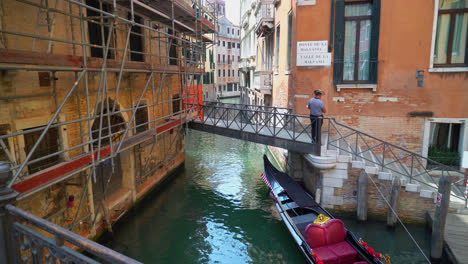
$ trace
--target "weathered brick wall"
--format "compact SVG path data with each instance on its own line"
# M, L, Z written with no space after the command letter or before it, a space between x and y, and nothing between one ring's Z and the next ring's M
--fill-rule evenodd
M410 117L389 117L367 116L349 115L351 116L334 116L337 121L366 134L416 153L421 154L423 141L424 118ZM370 143L376 143L373 139L366 137L364 138ZM348 130L340 127L339 127L343 132ZM351 136L349 140L353 140Z
M403 221L408 222L423 223L426 221L425 216L425 211L435 211L435 206L434 199L420 197L419 193L407 192L403 186L400 190L400 194L397 211L398 215ZM357 209L357 184L360 171L359 169L348 169L349 177L345 181L342 188L335 188L335 196L343 196L343 205L341 206L335 205L333 209L342 212L355 213ZM368 216L376 218L386 220L388 210L388 206L372 182L369 179L368 198ZM388 197L391 186L391 181L384 180L380 180L375 176L371 177L385 196Z
M57 109L55 100L60 104L75 82L80 72L56 71L55 91L52 78L48 86L40 86L37 70L0 70L0 125L8 125L10 133L19 132L25 129L46 125ZM67 228L76 213L90 169L85 172L81 172L62 182L55 184L19 201L18 207ZM148 107L148 119L153 122L151 128L169 121L169 115L173 112L171 99L176 95L182 96L181 83L177 73L168 74L154 73L153 78L142 98L142 104L151 104L157 101L160 105ZM154 179L145 183L148 188L143 190L148 191L175 168L181 165L185 159L184 148L184 129L177 134L169 132L159 135L153 151L149 178ZM90 117L101 111L99 107L95 113L95 104L101 102L102 97L97 98L101 72L88 72L88 91L85 90L85 77L80 81L61 111L59 117L62 122L88 117L88 107ZM106 72L107 92L103 100L115 100L120 111L135 107L150 76L146 73L123 73L118 96L116 90L119 77L116 72ZM35 33L37 8L20 2L12 1L1 1L3 13L2 20L3 30L48 36L47 27L41 27ZM2 34L1 48L28 52L33 51L47 57L48 40L37 40L34 51L32 47L32 38L7 34ZM64 139L64 149L78 145L89 139L89 127L97 120L93 120L62 126L60 132ZM164 59L154 55L166 56L165 46L167 39L147 30L142 30L143 34L148 37L151 33L153 41L144 40L144 52L149 52L144 56L145 63L164 64ZM70 22L70 18L58 13L55 22L54 38L81 41L81 36L79 19L73 18L73 31ZM78 221L73 231L86 236L94 235L89 231L91 219L84 216L94 214L92 207L97 207L98 201L91 201L92 194L85 194L83 204L77 217ZM119 52L112 51L113 62L122 59L126 36L127 25L118 23L113 40ZM20 164L26 156L24 137L20 135L6 140L17 163ZM83 56L81 46L64 43L54 42L53 54ZM151 155L148 141L142 143L144 147L142 152L137 152L132 148L124 151L134 159L142 163ZM114 219L124 210L128 209L135 201L135 195L129 204L128 200L112 203L110 219ZM130 188L136 179L138 165L135 161L123 176L126 185L122 189ZM89 152L88 146L76 148L65 153L61 161L72 159ZM57 1L57 9L69 11L67 1ZM120 16L126 18L128 9L119 6L116 13ZM71 208L66 208L69 195L75 196L75 205ZM119 113L127 123L132 114L129 110ZM79 15L78 5L72 5L72 12L75 17ZM85 42L88 42L87 22L84 22ZM102 230L102 222L98 222L97 231ZM126 137L133 136L132 128ZM174 142L173 147L169 150L170 142ZM63 63L70 63L69 59L64 59ZM159 168L162 160L167 161ZM150 51L154 56L147 56ZM36 98L30 95L41 95ZM25 176L29 176L25 168ZM144 195L140 189L139 195ZM87 47L88 58L90 53ZM144 62L132 62L138 64Z

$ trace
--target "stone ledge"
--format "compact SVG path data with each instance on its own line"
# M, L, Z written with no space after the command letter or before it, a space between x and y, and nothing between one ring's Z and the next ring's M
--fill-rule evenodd
M391 173L387 172L379 172L378 175L378 179L381 180L393 180L393 175Z
M304 155L305 158L310 164L316 168L321 169L331 169L336 167L336 157L320 156L313 155L311 154L306 154L308 155Z
M420 192L420 186L419 184L415 184L410 183L406 184L406 188L405 186L406 191L411 192Z
M352 166L352 168L361 169L365 168L364 167L364 162L360 161L354 161L356 160L352 161L351 160Z

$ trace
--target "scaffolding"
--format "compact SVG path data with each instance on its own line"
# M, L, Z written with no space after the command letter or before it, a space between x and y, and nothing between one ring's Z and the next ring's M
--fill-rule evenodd
M106 194L112 184L120 152L134 147L147 155L140 161L143 165L135 176L136 189L143 184L148 177L174 157L173 153L181 146L180 137L189 119L196 118L197 109L185 102L200 100L199 93L193 93L194 87L200 87L202 75L205 71L206 47L216 42L217 8L204 5L198 0L18 0L0 3L0 78L6 82L17 79L19 75L31 77L36 73L39 77L39 89L26 89L27 83L17 83L14 93L8 93L6 88L1 86L0 107L13 109L13 105L40 101L54 105L45 125L24 129L12 124L14 120L0 120L0 156L8 159L13 176L8 185L21 193L19 201L53 185L61 184L68 195L66 180L76 177L84 184L75 210L70 210L66 205L56 213L66 213L69 230L73 230L76 224L87 224L90 230L94 229L99 215L109 222L106 210L102 209ZM98 202L91 197L89 184L101 180L104 184L102 196ZM14 5L25 13L11 15L16 18L7 17L8 8ZM27 138L34 138L34 143L23 152L20 145ZM100 180L96 171L105 165L111 170ZM44 143L50 151L45 155L37 156L36 150ZM51 131L58 134L57 145L51 144L49 138ZM32 26L22 22L29 14L36 24ZM16 19L21 26L1 22L9 19ZM67 195L65 203L73 202L73 196ZM77 131L78 137L71 137L68 131ZM88 205L87 214L81 209Z

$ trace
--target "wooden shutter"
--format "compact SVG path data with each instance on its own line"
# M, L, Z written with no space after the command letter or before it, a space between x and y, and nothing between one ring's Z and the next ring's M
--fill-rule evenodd
M341 84L343 77L343 71L344 49L344 30L345 26L344 22L345 12L345 0L336 0L335 5L335 14L334 43L333 48L334 46L333 65L333 76L334 84Z
M377 84L378 70L378 57L379 39L380 17L380 12L381 0L374 0L372 4L372 9L371 32L370 55L369 83Z

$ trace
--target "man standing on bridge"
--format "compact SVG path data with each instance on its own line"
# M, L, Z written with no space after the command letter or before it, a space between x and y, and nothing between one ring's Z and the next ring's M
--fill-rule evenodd
M311 133L313 142L317 143L320 135L320 130L322 125L322 121L323 115L326 111L325 105L321 99L323 94L325 94L323 91L319 90L315 90L314 93L315 97L310 99L307 106L310 111L311 129Z

